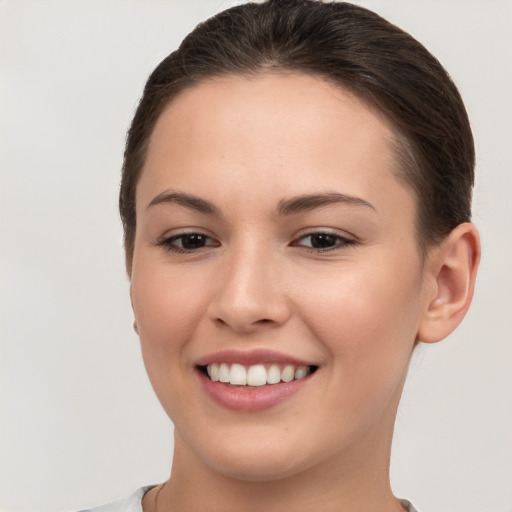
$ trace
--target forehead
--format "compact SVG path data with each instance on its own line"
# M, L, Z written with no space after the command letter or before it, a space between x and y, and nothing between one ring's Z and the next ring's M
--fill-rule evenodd
M354 94L317 76L300 73L282 72L252 76L229 75L213 78L186 89L173 99L158 119L150 141L150 157L162 142L166 145L174 143L171 138L182 139L186 138L189 143L197 143L206 148L209 142L227 142L238 143L245 142L244 149L252 136L258 136L257 140L268 148L279 144L308 137L311 143L307 147L312 147L322 139L326 143L342 143L341 137L347 137L346 128L350 127L351 137L361 150L378 139L382 144L394 138L393 129L382 114L366 105ZM222 136L228 136L229 140L220 141Z
M194 187L194 193L226 198L229 190L243 197L258 195L263 198L308 193L314 190L343 188L342 192L361 197L382 196L382 188L399 187L402 194L411 195L396 178L396 163L392 146L394 130L383 116L366 105L353 94L318 77L296 73L259 75L254 77L226 76L210 80L185 90L172 100L157 122L151 138L138 192L146 203L150 196L166 189Z

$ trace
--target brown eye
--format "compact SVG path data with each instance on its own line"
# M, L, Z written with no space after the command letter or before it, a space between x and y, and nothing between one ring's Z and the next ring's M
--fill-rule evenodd
M309 235L311 247L315 248L322 249L333 247L336 245L339 237L330 234L321 233L317 234Z
M208 237L202 234L194 233L190 234L180 235L171 239L178 247L189 250L197 249L203 247L207 245Z
M220 244L207 235L200 233L182 233L171 237L163 238L158 241L157 245L164 247L166 251L182 253L191 252L207 247L216 247Z
M293 245L307 248L308 249L320 252L342 248L356 243L355 240L344 237L335 233L323 232L319 232L317 233L311 233L301 237Z

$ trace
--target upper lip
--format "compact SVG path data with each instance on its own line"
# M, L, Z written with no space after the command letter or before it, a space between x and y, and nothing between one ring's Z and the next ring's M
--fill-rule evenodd
M258 348L258 349L245 350L233 349L219 351L201 357L196 361L197 366L206 366L215 363L225 363L232 364L236 363L249 366L257 364L275 363L276 364L289 364L297 366L309 366L314 364L285 354L271 350Z

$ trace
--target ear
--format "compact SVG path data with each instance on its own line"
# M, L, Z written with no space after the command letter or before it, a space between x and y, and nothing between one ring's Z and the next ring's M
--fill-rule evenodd
M130 298L132 309L135 315L133 300L132 286L130 283ZM133 323L133 328L137 335L138 334L139 334L138 330L137 321L135 317Z
M477 270L480 259L480 243L478 231L472 223L464 223L457 226L446 238L441 245L430 252L425 263L426 279L434 284L430 288L430 294L425 299L424 309L418 331L418 340L427 343L432 343L440 341L449 335L462 321L470 305L473 295Z

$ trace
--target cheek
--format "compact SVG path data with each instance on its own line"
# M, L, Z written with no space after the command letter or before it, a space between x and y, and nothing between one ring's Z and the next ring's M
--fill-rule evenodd
M148 339L156 346L173 346L180 341L182 334L190 329L196 322L206 301L205 288L200 279L180 268L174 268L166 262L145 254L140 254L134 260L132 276L132 296L134 312L140 329L141 339Z
M147 372L156 393L162 400L164 392L171 382L178 393L180 385L175 378L189 363L186 352L188 339L190 340L205 310L205 299L204 288L198 283L184 278L183 273L172 272L167 268L157 265L154 261L146 263L141 261L135 263L132 275L132 293L134 313L137 321L142 353Z
M321 398L328 406L324 421L334 433L339 432L343 424L349 437L368 430L381 418L387 418L391 422L399 400L416 338L419 310L418 290L420 286L419 274L413 269L402 268L402 273L384 265L371 268L347 270L336 279L317 276L315 292L304 295L301 309L309 330L327 353L327 368L324 386L325 392Z
M345 372L371 372L375 377L380 373L387 372L399 365L407 364L415 342L419 321L420 309L421 272L414 258L400 264L387 264L381 260L379 265L353 265L328 275L316 275L315 280L316 286L302 294L302 306L303 316L309 328L328 351L333 364L343 364Z

